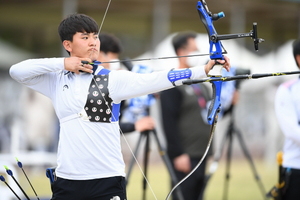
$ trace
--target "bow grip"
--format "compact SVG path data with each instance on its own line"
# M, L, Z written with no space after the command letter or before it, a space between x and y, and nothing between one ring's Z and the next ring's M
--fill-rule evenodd
M207 119L209 124L211 125L213 124L215 120L215 116L220 112L221 106L220 100L221 94L222 81L212 81L213 95L213 97L215 97L212 101L210 105L208 110L208 114Z
M223 65L220 64L216 61L215 61L216 63L211 69L208 73L208 76L211 77L222 77L222 73Z

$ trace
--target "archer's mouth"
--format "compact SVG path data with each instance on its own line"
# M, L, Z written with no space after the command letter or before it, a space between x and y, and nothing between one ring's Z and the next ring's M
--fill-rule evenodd
M99 51L95 48L91 48L93 49L89 49L89 52L95 53L93 52L97 53Z

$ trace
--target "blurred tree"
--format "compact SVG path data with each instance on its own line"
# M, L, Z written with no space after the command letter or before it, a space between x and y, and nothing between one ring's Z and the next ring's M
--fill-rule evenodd
M153 47L167 32L171 33L186 30L192 30L202 33L206 31L199 18L196 8L196 0L182 0L164 1L163 9L158 0L128 0L116 1L112 0L109 10L102 29L104 31L113 33L121 39L124 45L126 55L132 57L137 56ZM252 27L253 22L258 22L258 28L259 36L267 40L261 47L260 54L267 52L279 46L288 40L299 37L299 1L285 0L208 0L210 10L215 13L221 11L225 12L226 17L215 23L217 29L219 34L225 34L234 31L248 32ZM8 41L22 48L38 54L42 57L55 56L59 54L61 46L57 33L57 27L62 18L63 8L63 1L57 0L0 0L0 38ZM94 18L100 23L103 17L108 1L90 0L76 0L77 4L77 12L88 14ZM253 45L251 40L246 40L245 45L253 50ZM155 36L160 32L159 36Z

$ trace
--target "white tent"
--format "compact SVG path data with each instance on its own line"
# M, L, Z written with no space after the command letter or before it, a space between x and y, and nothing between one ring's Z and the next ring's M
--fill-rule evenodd
M35 55L14 46L2 40L0 40L0 69L4 69L8 70L10 66L16 63L26 59L31 58Z

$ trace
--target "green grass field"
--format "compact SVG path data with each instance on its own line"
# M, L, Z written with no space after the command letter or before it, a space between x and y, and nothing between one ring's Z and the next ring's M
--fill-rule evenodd
M227 184L228 188L228 200L257 200L264 199L261 190L261 188L256 180L249 164L246 159L242 158L238 159L231 160L230 175L230 179ZM146 186L146 200L164 200L170 190L169 184L170 180L167 169L162 163L158 162L155 164L148 165L148 180L150 184ZM209 182L205 192L205 200L219 200L223 199L223 195L225 180L225 161L222 159L217 170L212 177ZM42 199L49 199L51 195L50 186L49 182L45 175L44 170L37 169L33 170L28 169L27 172L30 179L38 195ZM129 182L127 190L128 194L127 193L128 200L139 200L143 199L143 175L135 164L133 170L129 178ZM256 168L261 179L264 188L268 191L276 183L277 177L277 171L278 169L276 165L267 167L261 160L254 160ZM29 184L26 181L22 174L18 174L21 178L20 182L24 189L32 199L36 199L35 195L32 191ZM151 191L150 186L152 187L153 193Z
M267 192L276 183L277 177L277 166L271 167L267 167L260 161L255 161L255 166L262 183L261 187L254 176L254 174L246 160L234 160L231 162L230 173L231 177L228 182L228 199L233 200L254 200L265 199L262 194L261 190L265 189ZM170 180L166 168L162 165L155 166L150 166L148 178L156 198L151 192L147 185L147 199L153 199L164 200L170 190L169 184ZM221 160L219 167L210 180L205 192L205 200L216 200L223 199L223 195L225 180L225 162ZM142 199L143 187L143 183L142 176L137 167L129 180L128 191L128 200L138 200Z

